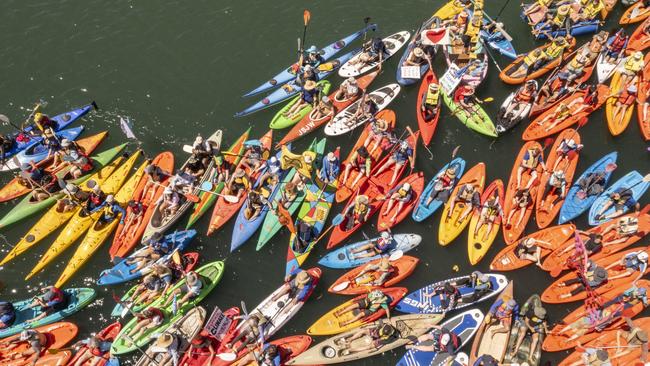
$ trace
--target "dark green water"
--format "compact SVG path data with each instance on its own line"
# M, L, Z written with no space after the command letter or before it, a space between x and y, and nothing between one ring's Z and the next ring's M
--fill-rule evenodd
M117 125L118 115L130 116L143 147L150 156L167 149L177 154L177 162L185 159L180 145L192 140L198 132L206 136L221 127L228 145L249 126L253 127L252 136L262 136L278 107L236 120L230 116L257 100L239 97L290 63L295 56L296 38L302 36L302 12L305 7L313 12L306 43L321 46L361 28L364 16L379 24L380 33L386 35L402 30L413 31L443 3L439 0L402 2L381 0L369 1L205 1L28 1L6 0L0 3L0 112L19 122L27 113L24 109L40 98L50 102L45 111L53 115L95 99L102 109L83 120L88 133L108 129L111 134L100 150L118 143L124 138ZM205 261L227 258L227 274L203 305L212 308L215 304L225 309L244 300L251 308L281 283L288 236L284 231L259 253L250 242L233 255L228 254L232 223L212 238L203 236L208 224L206 217L195 227L201 232L192 249L199 249ZM507 181L514 157L520 148L523 125L495 142L471 132L445 111L431 146L433 159L420 147L417 166L428 178L445 163L455 145L462 145L461 154L471 166L483 160L487 164L488 182L497 178ZM422 260L414 274L400 285L414 290L430 282L450 277L453 264L458 264L464 273L472 270L466 257L466 233L447 248L436 243L439 214L420 225L408 220L397 227L394 232L417 232L425 238L414 254ZM634 168L646 173L650 164L635 118L622 136L612 139L607 130L603 112L597 112L580 132L586 145L580 157L579 173L607 152L619 150L619 168L612 179L616 179ZM5 285L0 297L11 300L26 298L29 289L56 279L72 253L71 249L43 273L27 283L22 279L54 238L50 238L1 270L0 279ZM303 309L277 336L301 333L323 313L347 299L325 293L325 289L344 272L325 269L321 287ZM73 318L86 334L106 325L113 302L109 292L123 293L127 286L99 289L99 300ZM527 26L518 18L519 4L511 0L501 18L514 38L517 51L523 52L536 46ZM508 274L515 282L515 295L522 303L531 293L540 292L550 283L548 275L531 268ZM398 113L398 127L415 126L416 85L405 89L390 107ZM500 82L493 64L488 77L478 92L483 97L491 96L496 99L487 108L492 117L511 88ZM109 263L106 246L70 281L69 286L89 285ZM4 253L37 221L38 215L2 232L9 244L0 244ZM389 61L371 89L394 82L396 59ZM401 349L384 357L360 361L354 365L393 364L404 353ZM330 140L329 150L340 144L345 154L357 136L346 135ZM558 320L578 305L550 306L552 319ZM478 269L487 270L488 262L504 244L499 238ZM505 1L487 1L487 11L494 17ZM605 28L614 27L623 10L616 8ZM312 266L325 251L317 247L307 264ZM440 76L444 70L442 56L436 60L436 71ZM545 355L554 365L566 354ZM9 202L0 207L0 215L8 211L14 204ZM375 235L375 227L365 226L365 234ZM583 217L577 221L578 227L587 228ZM504 67L508 60L498 57L498 62ZM308 141L299 141L298 149L305 147ZM8 181L11 175L5 174L1 181ZM351 240L363 239L361 232Z

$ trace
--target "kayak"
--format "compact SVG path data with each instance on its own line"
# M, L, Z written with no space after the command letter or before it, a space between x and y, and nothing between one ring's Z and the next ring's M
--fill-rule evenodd
M551 45L551 42L536 48L528 53L518 56L512 63L507 66L500 72L499 76L505 83L513 85L521 84L528 80L536 79L554 69L560 65L564 59L564 56L569 53L571 49L575 46L576 40L572 37L569 45L560 56L553 59L547 62L532 72L526 72L526 74L522 76L512 76L523 64L525 57L533 52L539 51L543 51Z
M68 214L60 215L62 220L67 217L69 220L66 226L62 230L46 252L40 259L25 279L29 279L44 269L49 264L56 259L91 227L92 223L101 215L101 210L90 215L86 208L87 204L78 207ZM117 168L103 181L95 181L106 195L113 194L121 187L135 163L142 153L140 149L136 152Z
M3 228L26 218L54 204L63 194L59 191L52 194L52 196L40 201L36 201L31 193L18 203L0 220L0 228ZM93 163L93 172L107 164L125 148L127 144L122 144L100 153L92 157ZM56 174L57 178L69 180L69 168L61 171ZM77 179L70 181L76 184L84 183L88 179L91 172Z
M346 325L342 325L342 323L353 319L357 313L353 311L345 312L337 316L336 313L356 303L365 300L368 294L362 294L334 308L322 316L307 329L307 334L320 336L333 335L357 328L365 323L376 321L386 315L386 310L381 308L370 314L364 314L363 318L352 322ZM397 287L393 288L387 288L379 289L389 300L389 306L392 308L398 303L407 292L407 289L402 287Z
M499 232L502 218L498 212L497 212L493 222L490 224L485 221L480 229L476 231L481 215L481 210L486 207L486 202L496 195L498 198L498 204L503 205L505 191L503 182L499 179L490 183L481 196L481 208L474 210L469 223L467 247L470 264L475 265L482 260L496 238ZM490 228L488 232L489 225Z
M546 303L553 304L568 303L585 299L589 296L585 290L572 294L568 297L560 297L561 295L569 293L572 286L562 286L562 284L570 279L575 279L577 275L574 271L566 274L558 279L545 289L541 296L542 301ZM591 294L601 295L618 288L629 287L637 276L636 272L624 277L614 279L610 279L600 286L596 288L591 288ZM649 247L639 247L615 253L595 261L596 264L604 268L610 265L620 262L625 255L632 253L637 253L643 251L647 252L650 251ZM618 269L615 267L607 270L609 278L626 272ZM644 274L648 273L647 267Z
M395 308L400 312L413 314L430 313L445 313L445 308L441 305L441 301L438 296L432 297L427 297L424 295L433 293L434 289L448 282L454 283L461 280L467 280L470 276L459 276L430 284L411 293L405 297ZM505 289L508 283L507 278L500 274L494 274L486 273L489 277L491 285L491 291L481 296L477 299L473 301L458 303L450 310L455 310L474 305L480 302L495 296ZM462 297L464 298L474 294L474 288L470 286L462 286L457 287Z
M554 250L562 246L566 241L571 239L576 229L575 225L571 224L564 224L550 227L537 231L523 238L519 239L520 243L529 238L549 243L545 247L537 245L540 249L540 260L549 255ZM514 270L525 267L534 263L529 260L520 258L516 253L518 245L507 245L495 256L490 265L490 269L501 272Z
M484 355L490 355L500 363L502 362L506 353L510 335L510 328L505 332L492 332L501 327L501 323L497 320L496 324L489 324L485 322L481 323L474 339L469 356L471 364L474 364L478 359ZM500 300L505 303L509 300L514 298L513 292L514 282L511 280L504 290L500 294L497 301ZM511 314L510 319L509 327L512 328L513 316Z
M369 24L362 29L347 36L325 47L318 52L324 60L328 60L352 42L364 36L369 31L376 31L377 25L375 24ZM292 65L283 70L268 81L253 90L246 93L243 97L246 97L261 93L268 90L282 85L296 77L297 64L292 64Z
M650 95L650 61L645 66L639 80L638 87L637 114L637 118L641 132L645 140L646 141L650 141L650 108L646 105L649 103Z
M500 107L496 120L496 127L495 127L497 134L502 134L519 124L520 122L528 117L532 108L533 102L535 99L539 90L538 84L536 80L532 80L534 87L534 91L530 100L521 107L506 117L507 109L514 103L516 103L515 96L526 87L524 85L520 86L517 90L509 94Z
M526 141L536 140L556 134L586 118L592 113L603 105L609 95L609 87L600 83L597 87L597 102L595 106L591 107L589 106L580 111L577 109L584 105L583 100L586 94L586 90L579 90L564 100L556 104L535 118L529 125L523 133L522 139ZM571 113L565 118L558 121L559 105L571 105L570 110Z
M614 207L610 207L604 212L600 212L604 206L609 200L609 196L614 192L618 190L624 191L628 193L631 191L633 199L638 202L639 200L650 186L650 182L643 182L643 176L638 172L634 170L625 175L613 184L596 198L589 211L589 224L594 226L610 220L596 217L598 214L609 215L615 212ZM626 213L630 209L627 207L623 207L621 212Z
M292 336L286 337L269 342L270 345L276 346L280 357L280 365L283 366L288 364L293 359L301 354L308 349L312 342L312 338L310 336L302 335L296 335ZM241 360L233 364L235 366L258 366L259 362L253 361Z
M467 110L466 110L455 103L452 97L443 91L441 92L444 102L452 114L456 117L466 126L470 129L481 134L492 137L497 137L496 127L481 105L477 103L473 103L475 109L471 115Z
M326 125L324 129L325 134L329 136L338 136L349 132L366 123L367 119L353 119L360 105L361 100L357 100L344 109L338 112ZM368 98L374 101L377 106L377 112L381 111L387 107L397 96L401 89L399 85L395 83L393 83L374 90L368 94Z
M610 37L609 36L606 46L599 54L598 58L596 62L596 70L598 83L602 84L608 80L611 76L615 68L617 68L622 62L625 56L625 52L621 52L616 56L618 57L612 61L614 62L606 62L607 46L611 45L615 38L615 35ZM629 41L629 38L624 45L623 50Z
M3 186L0 190L0 202L5 202L21 196L31 192L31 188L26 187L20 183L18 178L14 177L13 179ZM107 135L107 130L99 133L76 141L76 144L87 154L92 153L99 145ZM55 174L65 168L61 166L52 166L53 158L51 157L38 162L36 166L44 170L45 173L50 174Z
M601 19L595 18L597 19L593 19L575 22L571 21L568 30L569 35L574 37L586 34L598 32ZM535 24L533 28L538 33L534 33L535 38L539 40L551 38L556 38L562 36L567 36L567 28L561 27L553 31L553 26L549 20Z
M356 82L359 88L359 93L352 97L346 99L342 99L336 96L339 92L340 88L338 88L329 94L328 97L334 106L332 113L317 119L314 119L314 111L311 112L304 117L296 124L293 127L275 147L284 145L308 134L314 131L318 128L332 119L336 113L343 110L360 98L362 94L366 91L368 87L380 72L376 71L356 78Z
M373 270L360 275L362 271L364 271L366 266L359 266L346 273L340 277L329 287L328 292L343 295L355 295L364 294L376 288L385 288L393 286L397 284L412 274L420 259L405 255L396 260L391 261L392 271L385 282L380 286L373 285L373 281L377 280L380 274ZM381 259L377 259L368 263L368 266L380 264ZM341 289L343 283L349 283L346 287Z
M58 321L75 313L86 306L95 298L96 294L95 290L91 288L69 288L62 291L66 294L67 302L67 306L63 309L55 311L44 317L34 322L28 322L26 321L32 319L41 314L41 307L28 308L34 297L13 303L15 309L16 317L12 326L0 330L0 339L18 334L23 330L47 325Z
M395 185L395 189L402 186L405 183L410 183L412 196L404 205L400 210L399 205L400 203L397 199L393 204L392 210L388 211L390 196L385 200L381 206L376 228L381 231L389 230L408 217L419 200L424 187L424 177L422 172L417 172L406 177ZM394 216L395 214L395 219L390 219Z
M362 63L360 68L354 63L358 63L361 53L360 53L349 60L339 68L338 72L339 76L344 78L361 75L381 65L380 64L378 59L367 64ZM402 31L383 38L382 40L386 47L387 52L384 53L382 62L384 62L390 58L408 42L411 34L407 31Z
M120 331L122 326L118 321L114 323L110 324L94 335L102 342L112 342ZM86 352L90 351L90 348L86 345L82 345L76 353L74 357L69 361L68 365L74 366L79 358ZM106 353L102 357L102 359L95 366L104 366L110 358L110 354ZM81 365L88 366L91 361L87 361Z
M513 199L517 190L517 173L520 163L523 159L527 151L535 147L541 151L541 156L543 160L543 150L541 145L534 141L529 141L523 145L515 160L510 176L506 190L503 208L504 216L506 220L512 209L512 205ZM531 204L526 208L520 224L514 225L502 225L505 243L509 245L513 244L522 234L531 216L536 196L539 186L534 184L530 187L530 194ZM521 181L521 186L525 187L532 176L529 174L522 174ZM536 168L538 177L542 175L542 168L540 163ZM518 221L517 214L512 219Z
M38 163L48 157L50 150L50 148L41 142L30 146L19 152L11 159L4 162L0 168L0 171L7 171L20 169L22 164ZM76 140L79 135L83 132L84 126L75 127L63 130L56 133L56 138L59 140L66 139L72 141Z
M650 18L646 18L644 22L640 24L630 36L626 49L626 53L629 55L637 51L644 51L650 44L648 40L648 35L644 33L644 29L650 25Z
M480 35L482 40L492 49L498 52L502 55L508 58L513 60L517 58L517 54L511 41L503 35L501 31L497 29L489 30L485 27L492 22L486 17L484 17L483 22L483 27L480 31Z
M416 103L417 113L416 113L419 129L422 135L422 140L425 145L429 145L435 132L440 116L441 104L439 100L437 102L433 117L427 119L425 115L424 106L424 102L426 99L427 92L431 84L438 85L438 80L435 74L431 69L423 77L417 96Z
M61 208L57 205L49 209L12 249L2 261L0 265L6 263L20 255L38 243L68 221L76 212L76 209L65 212L61 212ZM100 169L96 173L87 175L76 180L81 189L88 191L89 189L81 183L93 180L100 185L121 164L123 158L119 157L109 164L113 157L119 153L125 146L124 144L99 154L93 160L96 169ZM30 199L33 196L30 194L17 205L14 209L22 205L26 208L32 204ZM41 202L34 201L33 205L52 200L51 205L63 195L57 194Z
M456 0L452 0L447 2L436 11L433 15L441 20L446 20L450 19L454 17L462 11L466 7L461 3L456 1Z
M483 321L484 315L479 309L473 309L464 312L453 317L443 323L442 327L450 331L459 338L459 349L469 342L469 341L476 332ZM419 366L442 365L449 358L449 354L445 353L427 352L414 349L409 349L398 362L396 366Z
M616 164L618 152L614 151L606 155L594 163L584 171L567 192L566 197L559 213L558 223L562 224L570 221L577 217L584 212L589 209L598 196L594 194L585 196L584 200L578 197L578 192L582 191L578 183L592 174L600 172L604 174L604 187L606 187L612 174L613 170L608 172L605 168L610 164Z
M302 96L298 95L277 112L268 126L272 129L282 129L290 127L296 124L306 116L311 113L313 106L312 104L307 104L291 117L285 115L295 104L301 101ZM326 80L322 80L317 83L317 88L319 88L323 94L328 94L332 84Z
M223 319L224 323L223 328L219 328L220 331L217 335L212 332L207 332L207 337L213 350L218 350L224 340L224 335L234 331L239 321L240 311L238 307L232 307L222 312ZM205 366L210 359L210 352L204 352L204 349L192 347L189 351L184 354L178 363L181 366Z
M627 8L620 18L619 23L621 25L631 24L640 22L644 20L650 16L650 7L644 7L643 1L639 1Z
M381 258L381 254L370 257L362 258L354 258L352 251L380 238L373 238L371 239L362 241L347 245L343 247L330 252L320 259L318 263L323 266L336 269L348 269L353 268L377 259ZM392 238L394 242L394 248L385 254L389 255L397 251L401 251L405 253L413 249L419 245L422 240L422 236L415 234L392 234Z
M362 131L354 146L350 150L349 154L341 164L341 172L337 181L336 202L339 203L349 199L352 194L356 192L361 185L368 179L365 175L359 178L360 170L351 165L348 175L347 180L344 180L346 177L345 171L348 165L352 164L355 152L362 147L373 129L369 123ZM378 148L371 152L369 150L369 156L371 160L371 170L377 166L379 159L384 151L386 145L390 143L387 138L382 138ZM390 110L383 110L376 115L376 119L380 119L387 122L391 131L394 127L396 122L396 115L394 111Z
M57 350L64 347L74 339L78 332L78 328L76 324L69 322L58 322L34 328L34 330L45 336L45 343L41 347L41 351L38 359L50 356L49 351ZM26 357L22 354L27 351L31 350L30 343L26 341L20 342L20 335L16 334L10 337L2 339L0 346L0 364L4 366L24 366L29 365L34 361L35 355L32 354ZM14 349L8 349L9 342L19 342ZM21 354L19 358L9 359L16 354Z
M513 353L520 335L521 327L525 327L523 316L532 309L543 306L538 294L531 295L520 309L519 313L520 317L511 328L509 340L507 347L507 351L503 360L505 364L521 364L526 362L530 365L536 366L540 364L541 354L542 350L540 345L544 342L545 332L538 333L538 340L535 349L531 350L533 344L532 339L532 335L526 328L523 340L516 353Z
M634 235L629 236L623 241L617 243L605 245L600 251L589 255L589 259L598 260L625 249L637 242L650 232L650 215L643 213L634 213L623 216L621 218L638 218L638 232ZM567 250L575 244L575 238L569 237L556 248L546 259L543 263L541 269L559 274L563 270L569 269L567 262L571 256L575 253L575 250ZM590 235L601 233L616 226L616 222L607 222L583 232L579 232L579 236L584 242L588 240ZM613 230L603 236L603 243L619 239L619 235Z
M47 353L36 361L33 366L62 366L68 364L68 363L72 356L72 352L64 348L62 351L55 353ZM14 366L14 363L3 363L3 366ZM32 363L31 361L26 364L32 366ZM16 364L22 366L20 361Z
M627 127L628 126L634 111L634 100L628 105L623 113L619 113L618 118L615 118L614 113L617 102L619 102L621 97L621 93L625 93L626 88L633 86L638 87L638 82L636 78L628 81L626 85L621 85L621 73L622 67L619 66L613 74L610 84L611 97L606 100L605 110L608 128L612 136L617 136L624 132ZM650 60L650 56L646 59Z
M450 200L445 205L441 217L438 233L438 244L445 246L451 243L454 239L458 237L469 223L472 216L472 211L470 211L463 217L460 216L465 212L467 208L465 203L459 202L454 205L453 210L450 207L451 200L458 196L460 189L467 184L473 184L479 195L483 192L486 174L485 169L485 164L481 162L471 168L463 175L450 195Z
M442 320L444 316L437 314L411 314L407 315L393 316L389 319L383 319L370 323L363 324L358 328L345 332L329 338L321 342L302 353L297 357L287 363L287 365L317 365L341 363L345 363L378 355L382 355L392 350L403 346L413 339L423 335ZM400 337L390 338L388 342L382 343L379 347L357 352L353 352L344 355L342 352L341 340L346 339L358 332L365 329L373 330L384 324L389 324L396 328L400 333ZM362 348L373 341L368 335L361 338L351 341L349 347L352 349Z
M177 346L176 350L180 356L190 347L190 343L202 330L206 315L206 309L200 306L197 306L186 313L183 317L176 321L162 333L172 335L177 342ZM146 353L141 356L134 366L158 366L162 361L162 359L166 352L154 352L154 348L158 348L155 344L150 346Z
M210 235L220 228L238 212L245 202L245 197L241 197L237 203L230 203L220 196L218 197L213 209L207 233L207 235ZM272 143L273 130L269 130L266 134L261 137L260 142L262 147L262 151L270 151ZM245 169L244 162L247 158L249 152L245 152L244 155L234 170L240 169ZM259 172L252 172L248 171L247 175L250 181L254 182L259 174Z
M171 252L167 255L160 258L155 262L150 265L146 266L139 271L133 272L136 267L135 263L131 264L127 263L129 259L133 258L140 254L146 247L144 247L134 252L128 257L119 261L114 267L102 271L97 281L97 285L110 285L122 283L139 278L149 273L155 263L164 263L170 259L172 254L177 251L183 251L189 244L196 234L196 230L186 230L184 231L176 231L170 234L164 235L163 241L172 243Z
M162 216L164 213L160 212L159 208L162 203L162 200L155 205L153 209L153 213L150 218L142 235L143 240L144 240L157 232L163 233L173 226L192 206L192 202L182 195L180 195L181 201L179 207L173 215ZM210 159L207 167L205 167L205 171L201 177L196 179L194 187L195 187L190 194L197 195L200 193L199 188L209 177L211 170L215 163L214 159ZM211 136L206 139L212 146L220 146L222 137L222 130L216 130ZM180 167L179 171L183 172L191 157L191 155L186 162Z
M60 287L70 279L94 254L112 233L122 218L120 214L107 223L98 218L94 220L85 236L58 279L55 286ZM144 169L149 163L145 161L131 176L121 187L115 194L115 201L124 207L132 196L136 186L144 174Z
M538 228L542 229L550 225L560 211L564 198L561 197L561 190L555 189L550 190L548 194L544 197L544 192L551 177L553 168L560 157L557 151L563 141L572 139L579 145L581 142L580 134L575 130L570 128L561 132L550 149L546 162L548 170L541 175L539 179L539 193L537 194L536 201L535 215ZM565 173L566 187L571 187L579 158L579 154L577 151L573 156L569 155L563 162L558 163L557 168Z
M463 47L459 48L449 45L444 48L445 60L449 68L455 65L461 69L457 72L460 73L460 84L465 85L469 85L477 88L487 76L488 68L488 56L482 42L476 44L475 49L468 58ZM470 63L474 63L478 60L478 68L471 73L467 73L466 67L468 67Z
M150 178L148 174L141 177L132 195L134 200L142 204L144 211L139 219L133 213L130 207L126 208L127 213L124 219L125 224L119 224L116 231L115 237L109 250L109 254L112 260L126 256L138 243L152 214L155 206L155 202L159 199L169 182L168 176L160 182L161 186L149 184ZM174 166L174 157L171 152L167 151L157 155L150 163L156 166L165 172L172 173Z
M396 70L396 81L402 86L406 86L411 85L417 82L426 74L429 69L429 63L424 60L419 66L418 70L419 70L417 78L407 77L403 77L403 72L402 70L404 66L414 67L409 65L405 65L405 63L415 48L422 45L422 31L432 30L432 25L439 25L440 19L434 16L424 21L412 36L399 61ZM445 35L446 29L436 26L435 28L439 29L442 37ZM434 52L438 49L434 46L433 48ZM435 53L432 55L432 58L435 57Z
M450 166L457 166L456 178L462 176L465 168L465 160L459 157L457 157L441 168L438 172L429 182L426 186L415 209L412 213L412 218L417 222L421 222L430 216L445 203L437 198L433 200L427 205L426 203L434 189L436 184L436 178L440 177ZM452 191L457 182L457 179L451 187Z

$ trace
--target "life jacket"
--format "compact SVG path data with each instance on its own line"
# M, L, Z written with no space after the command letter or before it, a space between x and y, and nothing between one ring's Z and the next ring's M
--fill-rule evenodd
M497 199L490 198L485 204L485 208L487 208L487 214L491 216L491 215L495 215L499 212L500 205Z
M397 190L397 192L401 198L407 197L411 193L410 190L406 190L402 188L401 188Z
M533 92L528 90L528 88L524 87L516 94L516 99L521 102L530 102L533 98Z
M466 201L470 201L476 191L474 190L470 191L467 187L469 187L466 185L461 188L459 192L459 198Z
M390 302L390 298L384 294L380 297L375 298L371 299L369 294L367 298L369 303L369 305L368 310L369 310L373 313L380 309L382 304L387 304Z
M586 17L586 18L590 19L591 18L595 18L604 7L604 5L601 1L597 1L591 2L586 5L583 10Z
M629 57L624 64L624 68L628 71L632 73L636 73L642 69L644 65L644 61L642 60L638 60L638 61L632 57Z
M546 56L550 59L554 59L560 56L564 50L566 46L567 45L559 45L555 43L551 43L545 50L545 52Z
M568 15L569 14L562 14L559 12L557 12L551 21L552 24L556 26L560 27L565 24L564 23Z
M434 92L433 92L429 89L427 89L427 91L425 99L425 104L431 106L437 106L439 102L439 98L440 94L439 89Z
M533 150L528 150L528 158L524 157L524 161L523 159L522 164L525 168L533 169L537 166L539 154L537 155L533 155Z
M106 196L105 196L104 192L100 192L99 195L93 192L89 195L88 200L91 204L92 204L96 206L100 205L104 200Z
M626 45L627 41L627 37L624 36L622 37L618 35L617 34L615 38L610 45L610 49L616 52L620 51Z
M363 217L368 212L369 208L366 204L356 203L354 205L354 215L358 217Z
M440 331L434 339L435 344L436 348L440 350L443 347L442 342L442 338L444 334L449 334L452 345L455 350L459 348L460 346L460 341L457 335L454 333L450 331Z
M233 179L233 183L237 185L241 185L242 186L246 189L248 189L250 185L250 183L247 177L245 176L241 176L243 177L238 177Z
M535 62L541 58L541 55L534 51L531 51L524 56L523 60L524 64L529 66L534 64Z

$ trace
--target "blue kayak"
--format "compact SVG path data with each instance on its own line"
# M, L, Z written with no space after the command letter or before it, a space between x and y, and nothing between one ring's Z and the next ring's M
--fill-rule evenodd
M558 224L563 224L577 217L581 214L589 209L597 198L597 195L588 196L583 199L578 198L577 194L580 189L578 182L585 178L590 174L598 172L605 172L605 167L609 164L617 162L617 152L613 152L606 155L586 169L574 183L569 190L559 214ZM610 172L605 174L605 188L611 176L612 172Z
M136 251L113 267L113 268L102 271L97 282L98 285L112 285L122 283L142 277L149 272L153 264L133 273L131 272L137 266L134 264L128 264L127 260L133 257L140 252ZM169 234L164 237L165 241L173 244L173 251L169 254L157 260L156 263L162 263L168 261L174 251L180 251L184 250L196 234L196 230L186 230L184 231L179 231Z
M599 19L593 19L595 20L583 21L570 25L570 34L575 37L581 35L594 33L598 31L600 23ZM554 31L550 31L551 27L546 22L541 22L535 25L534 29L541 31L534 37L539 40L547 39L549 34L554 38L561 36L566 36L567 31L565 27L563 27Z
M18 153L15 157L2 167L2 170L8 170L19 169L21 164L30 162L37 163L48 157L49 148L42 143L37 143ZM56 135L59 140L66 139L71 141L76 140L79 135L83 132L85 126L73 127L75 128L66 129L56 133Z
M376 255L371 257L361 258L353 258L352 251L355 249L367 244L371 241L375 241L380 238L373 238L348 245L330 252L323 257L318 263L323 266L338 269L346 269L353 268L379 258L382 256ZM414 248L417 247L422 240L422 236L415 234L393 234L394 247L389 254L395 251L400 250L405 253Z
M233 116L238 117L245 116L282 102L298 94L302 89L294 77L293 79L264 98L253 105L240 112L238 112ZM326 78L336 71L342 65L362 50L358 48L330 62L323 64L318 67L318 80L322 80Z
M25 321L32 319L41 314L41 307L27 308L32 303L33 298L28 299L13 303L16 313L16 317L13 325L7 328L0 330L0 338L8 337L19 333L23 330L38 327L56 322L73 314L86 306L95 298L96 294L95 290L91 288L72 288L63 290L66 295L67 307L55 311L48 315L34 322L28 323Z
M378 28L376 24L369 24L364 28L345 37L325 47L319 51L322 58L326 61L328 60L354 41L360 38L369 31L374 31ZM270 89L284 85L287 82L296 77L293 65L291 65L263 84L243 95L246 97L261 93Z
M437 199L433 200L428 206L425 204L427 200L434 188L435 179L445 172L448 167L457 164L459 168L456 175L457 179L450 188L450 194L453 189L460 178L463 175L466 163L463 158L457 157L449 163L441 168L439 172L432 178L425 188L416 207L412 213L412 217L416 222L420 222L426 219L442 206L445 202Z
M478 330L483 321L484 317L483 313L477 309L471 309L455 316L442 324L442 327L450 331L459 338L459 349L466 345ZM409 349L398 362L396 366L423 366L442 365L450 355L445 353L427 352L413 349Z
M484 28L480 30L480 35L482 40L487 43L490 48L498 52L502 55L513 60L517 58L517 54L511 42L507 39L504 36L500 31L496 30L491 32ZM484 18L483 23L485 25L490 23L489 20Z
M644 177L637 171L631 171L614 183L606 190L598 196L591 207L589 213L589 224L593 226L609 221L609 220L600 218L596 220L596 215L600 212L602 207L609 201L609 197L613 192L618 191L632 192L632 196L637 203L639 200L650 186L650 182L642 182ZM616 211L611 205L602 215L608 215ZM626 213L629 209L628 207L624 207L622 213Z
M415 32L411 41L407 46L397 66L396 75L396 79L399 84L403 86L411 85L420 81L422 79L406 78L402 78L402 66L416 46L421 44L421 32L430 28L435 21L437 25L441 21L436 17L432 17L427 20L420 26L419 30ZM429 68L428 62L424 62L420 67L420 75L421 77L425 75Z

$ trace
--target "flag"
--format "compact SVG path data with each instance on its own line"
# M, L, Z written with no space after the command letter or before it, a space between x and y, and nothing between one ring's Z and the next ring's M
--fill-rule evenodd
M426 46L442 45L443 46L451 44L449 34L445 28L438 28L434 29L426 30L421 32L421 36L422 44Z
M128 138L137 140L137 138L134 133L129 119L127 116L126 121L124 118L120 117L120 127L123 132L126 136Z

